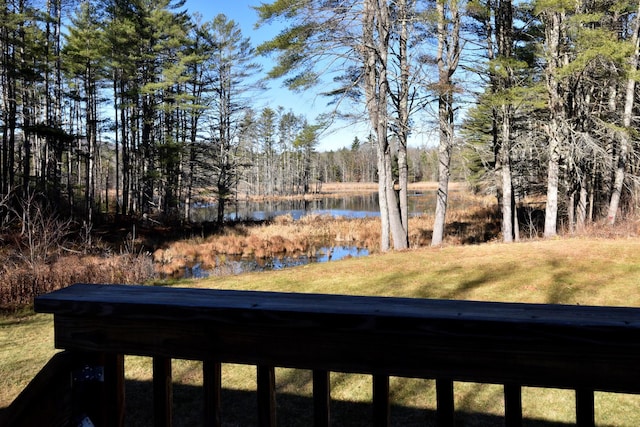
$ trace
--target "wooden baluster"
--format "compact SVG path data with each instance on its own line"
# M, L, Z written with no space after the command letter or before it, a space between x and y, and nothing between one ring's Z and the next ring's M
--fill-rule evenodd
M389 379L388 375L383 375L377 374L373 376L373 425L376 427L388 427L390 424L390 411L389 388Z
M105 408L106 425L119 427L124 426L125 406L125 384L124 355L120 354L104 354L104 387L106 395Z
M330 375L329 371L323 370L313 370L313 391L314 413L314 427L328 427L330 424Z
M454 405L454 396L453 381L448 379L437 379L436 382L437 404L437 425L440 427L453 427L455 410Z
M153 385L154 407L154 425L157 427L170 427L172 423L172 380L171 359L163 357L153 357Z
M520 384L505 384L504 387L505 409L505 423L506 427L518 427L522 426L522 390Z
M258 425L261 427L276 427L276 412L275 389L275 368L267 366L257 366L257 380L258 414Z
M221 426L221 363L207 360L203 362L203 376L204 410L204 425L217 427Z
M576 398L576 425L582 427L591 427L595 426L594 394L593 390L583 389L578 389L575 394Z

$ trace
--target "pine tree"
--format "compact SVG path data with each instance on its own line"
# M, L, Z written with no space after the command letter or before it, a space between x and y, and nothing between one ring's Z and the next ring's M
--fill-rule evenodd
M255 51L248 38L243 36L238 24L224 15L218 15L209 23L202 26L200 30L206 43L207 58L203 63L205 79L207 83L204 88L206 103L210 109L205 117L209 131L208 158L207 164L211 166L213 185L218 201L218 210L217 221L221 223L224 218L226 205L233 199L240 176L246 164L240 145L240 131L242 118L249 107L249 100L254 88L254 75L260 68L255 61Z
M75 104L85 103L81 110L73 114L83 118L76 123L79 127L73 128L72 133L81 136L85 146L78 147L82 156L77 159L79 163L84 160L85 179L84 186L84 203L85 219L90 223L92 219L91 214L94 209L95 191L95 184L98 174L95 161L99 156L98 148L99 130L99 92L101 83L108 78L105 59L108 53L108 49L100 22L96 19L99 15L90 2L82 2L71 23L62 53L63 68L65 75L69 82L69 89ZM74 200L71 188L69 194L69 199ZM68 187L72 187L73 183L68 181ZM80 170L79 164L75 169Z

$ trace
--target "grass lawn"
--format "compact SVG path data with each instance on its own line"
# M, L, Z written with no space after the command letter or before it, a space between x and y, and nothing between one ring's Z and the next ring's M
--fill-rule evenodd
M640 239L619 239L613 240L578 238L526 242L513 244L486 244L474 246L455 246L438 249L428 248L304 266L286 270L180 282L174 285L195 287L388 296L589 305L640 306ZM6 407L53 353L53 327L49 315L28 315L0 317L0 408ZM392 420L394 425L427 425L434 420L435 394L433 381L391 378ZM332 416L336 425L370 425L371 378L366 376L332 373ZM254 425L255 404L255 367L225 365L223 369L223 405L225 425ZM455 383L456 406L462 425L502 425L503 402L501 386ZM574 397L571 391L524 388L523 396L524 425L547 426L574 424ZM311 412L311 392L310 373L303 371L277 369L279 419L282 425L309 425ZM198 424L200 363L187 361L174 361L176 425ZM150 421L150 364L147 358L128 357L126 361L128 384L128 406L133 412L128 421L131 425L148 425ZM598 425L623 426L640 426L640 398L635 396L596 393L596 421Z

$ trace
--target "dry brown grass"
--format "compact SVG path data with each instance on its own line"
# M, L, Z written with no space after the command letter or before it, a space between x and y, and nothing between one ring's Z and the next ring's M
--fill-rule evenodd
M375 217L357 218L334 217L327 215L309 214L295 221L291 215L278 216L271 221L252 226L235 224L225 227L221 233L204 238L198 238L172 243L166 248L157 250L154 254L158 272L165 277L179 277L185 265L201 263L204 269L213 269L227 256L238 256L259 259L285 255L291 257L314 255L318 248L340 245L355 246L367 249L371 254L379 251L381 234L380 219ZM464 190L459 184L454 184L451 194L445 245L485 242L496 238L499 233L499 225L494 207L490 198L474 195ZM409 221L409 241L412 248L428 246L431 241L433 218L431 212L412 217ZM353 184L327 184L322 190L328 194L361 193L365 191L377 191L377 185L368 183ZM434 184L429 183L412 184L412 190L419 191L433 190Z
M154 267L150 257L143 255L136 256L127 254L107 257L74 255L62 257L51 263L32 266L4 266L0 279L0 310L9 310L30 305L36 295L62 288L74 283L115 283L119 284L142 283L154 277Z

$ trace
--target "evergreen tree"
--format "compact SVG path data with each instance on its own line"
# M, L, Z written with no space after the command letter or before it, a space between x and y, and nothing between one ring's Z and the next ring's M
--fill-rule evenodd
M83 169L85 178L84 183L78 182L74 184L84 184L84 209L87 221L92 222L91 214L94 209L95 191L95 183L98 175L95 160L99 157L98 146L99 132L100 86L107 78L106 58L108 53L108 48L97 12L91 2L83 2L72 20L62 53L63 68L68 81L69 94L77 110L71 114L80 119L72 123L71 132L79 137L78 146L78 154L83 153L76 158L78 164L75 169L79 171ZM68 197L71 202L74 196L72 190L74 183L69 179L68 185L69 191ZM80 161L84 161L84 166L80 166ZM72 167L69 161L68 168Z
M249 106L250 95L254 89L254 75L260 68L255 61L255 52L248 38L243 37L239 25L224 15L218 15L212 22L204 25L200 29L206 39L208 55L203 65L205 80L209 83L204 89L209 111L205 116L210 132L209 136L208 159L205 163L211 166L213 184L218 200L218 223L223 221L226 205L233 198L240 177L247 162L241 150L240 137L241 120Z

